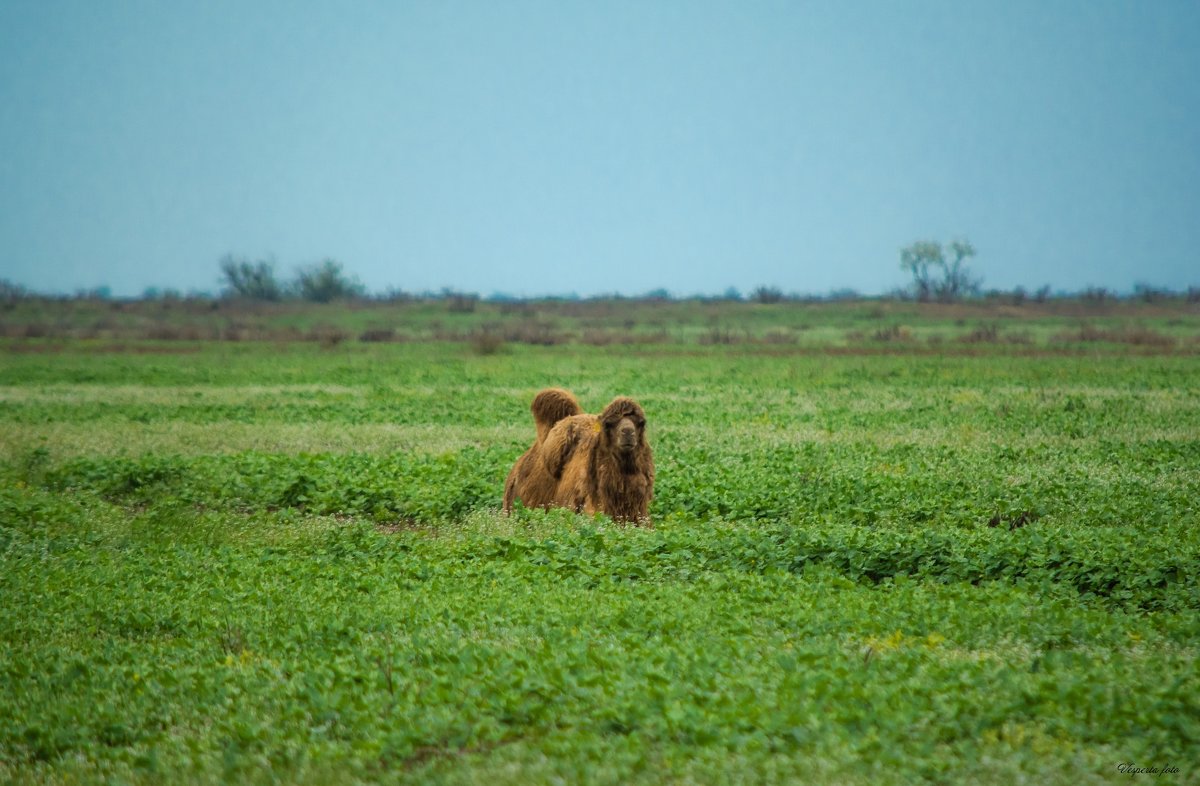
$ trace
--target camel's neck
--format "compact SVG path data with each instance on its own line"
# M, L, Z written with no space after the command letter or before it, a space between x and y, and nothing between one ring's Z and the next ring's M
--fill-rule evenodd
M614 451L602 446L591 453L592 477L602 485L607 486L623 486L626 476L632 475L638 472L637 454Z
M599 508L615 519L621 521L635 521L645 516L645 508L647 488L643 469L638 463L636 453L628 454L608 450L601 446L592 453L589 477L590 490L589 494Z

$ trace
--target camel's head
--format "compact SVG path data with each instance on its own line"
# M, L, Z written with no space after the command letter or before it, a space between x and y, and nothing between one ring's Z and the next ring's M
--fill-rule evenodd
M610 403L599 417L604 442L622 455L633 455L644 443L644 436L646 421L644 410L633 400L626 397L618 397Z

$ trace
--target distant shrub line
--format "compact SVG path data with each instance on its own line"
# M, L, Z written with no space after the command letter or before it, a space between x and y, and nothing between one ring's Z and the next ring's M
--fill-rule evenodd
M278 281L274 259L253 261L227 253L220 261L222 291L215 296L211 291L148 287L137 297L115 297L108 286L81 289L72 294L39 293L11 280L0 279L0 305L26 301L195 302L206 303L216 300L239 300L269 303L296 300L323 303L342 301L357 303L415 303L443 302L450 313L473 313L480 303L500 304L513 311L541 303L578 303L601 302L652 304L677 302L773 304L920 301L998 303L1020 306L1071 302L1092 306L1129 302L1151 304L1178 302L1200 303L1200 284L1177 289L1139 282L1126 292L1091 285L1080 290L1053 290L1048 284L1032 291L1021 285L1010 290L973 287L951 276L951 286L956 290L948 297L939 296L932 286L894 289L880 296L865 295L851 288L838 288L825 293L790 291L771 285L761 285L744 294L733 286L718 294L680 294L661 287L640 294L606 293L583 296L574 293L525 297L496 291L488 296L447 287L440 290L408 291L392 287L372 293L354 276L346 274L341 263L332 259L297 268L293 280Z

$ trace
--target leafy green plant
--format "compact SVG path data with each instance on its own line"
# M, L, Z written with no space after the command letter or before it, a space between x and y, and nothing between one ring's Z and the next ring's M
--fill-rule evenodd
M501 358L435 343L354 342L334 349L247 341L174 352L98 352L92 344L5 355L0 383L0 731L0 780L19 782L751 782L1108 782L1121 760L1186 765L1200 759L1196 613L1200 611L1199 406L1194 358L1109 344L1092 356L1020 354L992 341L937 354L919 341L815 352L803 345L695 346L706 319L698 314L688 343L534 348L515 341ZM658 470L651 528L624 527L564 510L497 512L505 474L533 437L528 398L545 383L571 384L589 409L627 392L645 405ZM792 304L741 305L786 320ZM925 326L891 312L865 318Z

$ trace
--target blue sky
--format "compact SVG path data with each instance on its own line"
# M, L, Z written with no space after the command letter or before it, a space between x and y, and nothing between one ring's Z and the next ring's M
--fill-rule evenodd
M301 2L3 0L0 17L0 277L40 291L68 292L107 284L115 294L136 295L148 286L217 291L219 257L275 258L280 276L332 256L373 290L458 288L483 294L710 293L768 285L811 294L849 287L871 295L905 284L898 250L915 240L969 238L979 251L974 267L988 287L1131 288L1136 281L1177 288L1200 284L1200 2L1145 2L667 2Z

